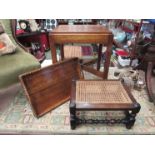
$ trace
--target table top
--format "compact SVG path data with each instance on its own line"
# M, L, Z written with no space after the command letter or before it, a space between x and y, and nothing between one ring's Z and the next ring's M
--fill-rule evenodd
M106 28L100 25L60 25L54 29L51 33L101 33L99 34L103 33L105 34L109 33L107 34L111 34L113 33Z
M62 104L70 99L71 85L72 78L73 79L80 79L84 77L81 75L79 62L77 58L71 58L73 59L69 59L65 60L53 65L50 65L41 69L35 70L36 71L26 73L20 76L20 79L26 95L28 98L31 106L34 113L37 117L41 116L51 110ZM48 95L51 93L52 91L52 95Z

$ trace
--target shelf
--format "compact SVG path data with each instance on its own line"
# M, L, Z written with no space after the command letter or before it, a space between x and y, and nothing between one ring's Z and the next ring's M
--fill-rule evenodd
M139 26L140 22L133 21L129 20L124 20L124 21L134 25L135 26Z
M92 25L97 23L95 19L91 19L93 20L89 21L90 20L86 21L88 20L82 21L80 18L79 20L75 21L77 20L74 21L73 19L72 23L75 25L81 25L85 24ZM58 19L57 22L58 20L58 25L68 25L70 20L72 19L67 19L67 22L65 19L65 21L62 19Z
M49 32L44 32L39 31L35 32L31 32L23 33L16 35L17 38L23 37L27 37L37 35L43 34L47 34Z

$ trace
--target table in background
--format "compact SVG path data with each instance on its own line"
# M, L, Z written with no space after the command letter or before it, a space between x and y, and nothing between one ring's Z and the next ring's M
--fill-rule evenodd
M100 25L60 25L51 32L49 34L49 40L51 51L53 64L57 62L56 53L56 45L59 44L61 48L61 59L63 60L64 58L63 45L67 43L88 43L99 44L98 58L97 63L97 70L94 69L85 65L84 64L83 69L96 75L105 79L107 79L110 62L111 53L111 49L113 41L113 36L111 32L104 27ZM106 59L104 65L104 73L99 71L100 67L101 58L102 54L102 45L107 46L107 50L105 54Z

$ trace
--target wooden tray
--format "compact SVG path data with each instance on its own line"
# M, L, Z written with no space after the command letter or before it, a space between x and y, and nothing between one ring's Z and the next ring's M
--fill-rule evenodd
M27 73L19 76L20 80L25 92L26 96L28 99L32 108L33 112L36 117L39 117L43 115L53 109L62 104L70 99L71 87L72 80L75 79L75 80L83 78L83 75L81 74L81 70L78 59L76 58L72 58L55 64L50 66Z

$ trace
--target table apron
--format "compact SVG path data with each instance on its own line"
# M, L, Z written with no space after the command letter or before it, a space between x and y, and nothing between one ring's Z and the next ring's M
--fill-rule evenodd
M102 44L107 45L112 42L112 35L106 34L108 35L104 34L87 34L83 35L77 34L76 35L72 34L66 34L62 35L58 34L54 35L54 34L50 36L49 35L49 39L55 43L56 44L71 43L98 43Z

